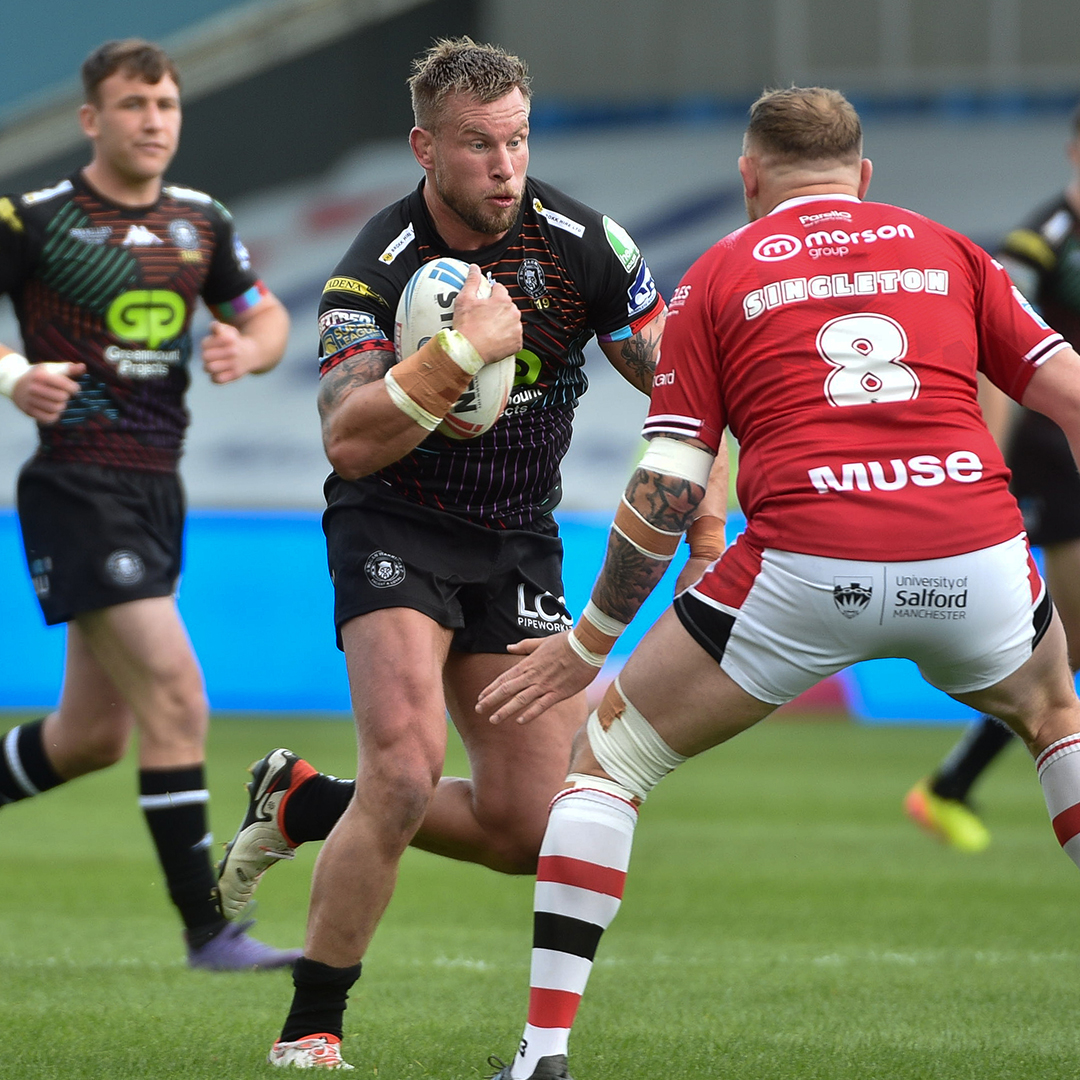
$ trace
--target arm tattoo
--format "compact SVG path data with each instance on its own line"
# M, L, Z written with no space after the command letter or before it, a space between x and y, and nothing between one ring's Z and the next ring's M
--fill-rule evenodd
M649 558L613 530L610 535L604 564L593 591L593 601L606 613L619 621L629 623L666 571L669 562ZM639 469L634 473L626 492L626 500L654 527L670 532L684 531L704 494L702 487L684 479Z
M324 422L353 389L381 379L395 362L395 355L391 351L374 350L356 354L330 369L320 382L318 397L319 413Z
M625 340L622 346L620 355L625 364L627 373L633 383L645 394L650 394L658 356L659 335L654 332L655 329L651 323L642 330Z

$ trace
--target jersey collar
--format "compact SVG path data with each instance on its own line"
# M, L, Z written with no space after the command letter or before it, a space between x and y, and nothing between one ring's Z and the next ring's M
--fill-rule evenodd
M823 201L841 201L858 203L862 201L856 196L840 193L812 195L791 198L777 205L767 216L771 216L790 208Z

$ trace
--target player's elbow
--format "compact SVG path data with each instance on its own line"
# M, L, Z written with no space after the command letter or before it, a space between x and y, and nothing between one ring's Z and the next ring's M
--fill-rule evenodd
M325 450L327 458L337 475L346 480L357 480L369 475L376 470L368 455L352 441L332 438L325 441Z

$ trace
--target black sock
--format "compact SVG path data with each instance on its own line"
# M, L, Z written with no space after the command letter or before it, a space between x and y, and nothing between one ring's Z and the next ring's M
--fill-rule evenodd
M25 799L55 787L65 782L54 770L46 755L43 742L44 717L11 729L4 737L0 754L0 805Z
M217 898L215 874L209 858L210 836L207 824L207 808L209 794L205 786L203 765L196 765L175 769L139 770L140 806L146 818L166 880L169 894L187 929L210 930L224 924Z
M930 788L934 793L943 798L965 801L970 789L981 774L1014 737L1014 733L1000 721L988 715L984 715L970 726L931 779Z
M355 788L355 781L340 779L329 774L317 773L298 787L288 798L285 806L283 823L287 837L295 846L305 842L324 840L328 835L351 801Z
M296 963L293 970L294 998L280 1037L282 1041L296 1041L316 1034L325 1033L341 1038L343 1033L343 1020L349 991L360 976L362 964L344 968L333 967L302 957Z

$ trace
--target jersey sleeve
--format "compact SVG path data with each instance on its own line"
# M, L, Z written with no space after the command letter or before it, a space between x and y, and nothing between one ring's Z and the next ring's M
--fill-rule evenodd
M717 452L726 422L721 390L722 347L718 332L712 278L713 253L707 253L692 266L673 293L664 330L660 357L654 377L649 412L641 432L648 438L660 435L699 439Z
M319 341L320 377L345 360L366 351L393 351L395 313L400 286L367 254L372 245L363 229L324 286L319 308Z
M975 300L975 313L979 336L979 367L995 385L1017 401L1021 399L1029 381L1039 366L1054 353L1069 346L1064 337L1045 322L1011 280L1003 266L973 246L973 253L977 262L974 275L976 285Z
M604 239L592 251L594 264L585 276L584 289L588 304L588 324L602 342L629 338L663 311L665 306L644 256L630 235L616 222L605 215L599 220Z
M13 198L5 196L0 198L0 294L11 292L19 286L28 276L29 270L27 223L19 212Z
M259 302L268 293L252 267L250 256L235 228L231 215L220 203L214 202L206 210L211 221L215 237L215 244L210 266L202 291L203 299L217 316L228 321Z

